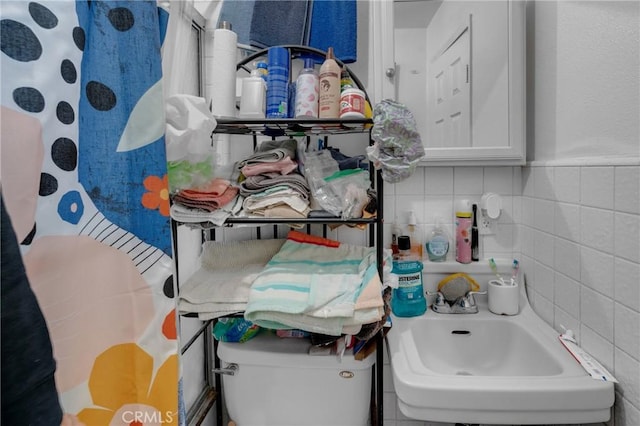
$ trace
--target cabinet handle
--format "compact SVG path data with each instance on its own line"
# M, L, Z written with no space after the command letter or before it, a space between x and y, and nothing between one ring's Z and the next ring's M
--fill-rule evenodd
M396 73L396 71L395 67L389 67L391 68L387 68L385 72L386 76L390 78L394 78Z
M218 368L210 370L215 374L229 375L233 376L239 370L239 366L234 363L230 363L226 368L222 368L218 369Z

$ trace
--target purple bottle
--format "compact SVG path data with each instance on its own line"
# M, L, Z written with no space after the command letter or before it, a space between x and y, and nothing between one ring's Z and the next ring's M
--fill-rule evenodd
M456 258L459 263L471 263L472 259L472 250L471 246L472 236L472 209L470 201L465 199L460 201L456 204L455 221Z

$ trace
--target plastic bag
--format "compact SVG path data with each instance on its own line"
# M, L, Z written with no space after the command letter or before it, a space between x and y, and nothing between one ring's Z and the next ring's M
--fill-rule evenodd
M165 107L166 117L166 128L165 137L169 186L172 193L182 189L193 188L208 183L213 177L213 150L211 146L211 135L218 123L209 110L205 99L189 95L175 95L167 99Z
M313 201L323 209L337 216L341 213L340 203L333 197L333 193L327 185L325 178L340 170L338 164L331 156L328 150L323 150L319 151L312 151L304 153L304 175L309 185L311 194Z
M226 342L246 342L255 336L261 329L260 327L242 318L221 318L216 324L213 330L213 334L216 340Z
M360 169L348 169L333 174L325 179L328 189L327 193L333 200L333 204L339 205L339 211L333 214L341 216L343 220L362 217L362 213L365 206L369 201L368 191L370 184L368 172Z
M373 163L375 168L381 170L383 180L392 183L397 183L411 176L420 160L426 155L413 115L406 106L393 100L385 99L374 107L374 125L371 133L374 144L366 149L369 160Z

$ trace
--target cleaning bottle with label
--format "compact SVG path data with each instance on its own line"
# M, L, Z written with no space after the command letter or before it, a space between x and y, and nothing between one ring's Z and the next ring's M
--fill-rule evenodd
M392 272L398 276L398 288L394 289L391 302L392 312L399 317L409 317L418 316L424 314L427 308L426 300L424 295L422 273L423 265L421 261L411 254L411 243L409 235L398 236L399 255L393 262Z
M319 78L319 118L339 118L340 108L340 85L341 69L335 59L333 47L329 47L324 61L320 69Z

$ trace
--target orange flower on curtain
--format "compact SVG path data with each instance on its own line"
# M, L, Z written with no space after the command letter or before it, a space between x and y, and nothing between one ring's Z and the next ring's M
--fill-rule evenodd
M158 210L162 216L168 217L170 209L169 198L168 175L166 175L162 178L152 175L145 178L143 185L148 192L144 193L141 200L144 207L151 210Z
M160 367L154 375L153 357L133 342L113 346L97 357L93 366L88 385L95 408L86 408L78 413L78 418L88 426L126 425L131 426L156 425L178 425L178 355L171 355Z

